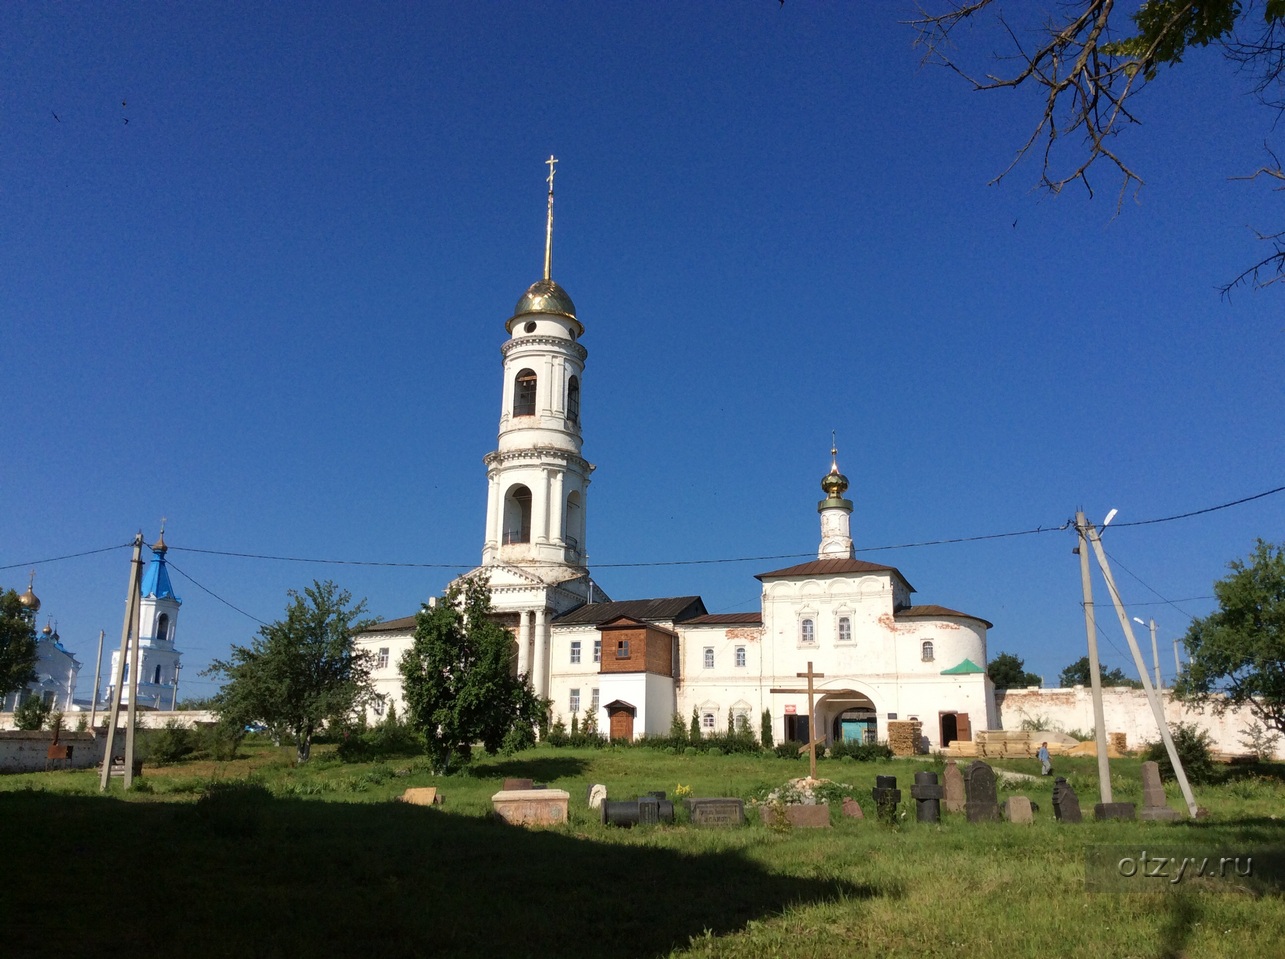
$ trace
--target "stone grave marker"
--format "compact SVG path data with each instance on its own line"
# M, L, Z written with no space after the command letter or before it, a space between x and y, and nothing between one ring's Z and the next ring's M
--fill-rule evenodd
M916 817L918 822L927 823L940 823L940 807L944 792L943 786L939 785L937 774L930 771L922 771L915 774L915 782L910 791L916 803Z
M964 773L966 794L965 812L970 823L999 821L1000 816L997 798L996 781L993 769L981 760L974 760Z
M1077 794L1064 777L1057 777L1054 786L1052 800L1055 819L1062 822L1077 823L1082 822L1082 815Z
M876 776L876 785L872 789L871 793L876 805L876 814L878 819L887 823L892 823L896 821L897 806L901 799L901 790L897 789L896 776Z
M444 800L437 795L437 789L433 787L416 787L405 790L401 798L403 802L412 804L429 806L441 804Z
M792 826L800 828L831 828L829 807L824 804L807 805L803 804L783 806L784 820ZM777 824L777 812L772 804L760 806L760 816L765 825L772 826Z
M736 798L689 798L685 802L690 822L695 825L706 826L738 826L745 824L744 805L743 800Z
M594 784L589 787L588 796L588 807L591 809L599 809L604 801L607 799L607 790L604 784Z
M1099 821L1116 819L1123 820L1132 820L1136 818L1134 803L1113 802L1111 803L1097 803L1094 807L1094 818Z
M508 791L529 790L535 788L533 781L530 779L506 778L503 782L502 791Z
M1154 761L1145 761L1141 767L1141 775L1143 786L1143 807L1138 813L1138 818L1145 821L1176 821L1182 818L1179 812L1168 807L1163 785L1160 775L1158 763Z
M844 797L842 805L842 813L846 818L860 819L864 819L864 815L862 809L857 800L851 797Z
M944 807L947 812L956 813L964 812L966 798L964 781L962 772L954 760L948 760L945 765L944 780Z
M1022 796L1014 796L1007 799L1004 806L1005 818L1012 823L1023 824L1033 824L1033 811L1032 804L1028 797Z
M567 819L570 794L563 790L542 788L541 789L503 790L492 796L493 809L496 815L513 825L551 825L565 823Z

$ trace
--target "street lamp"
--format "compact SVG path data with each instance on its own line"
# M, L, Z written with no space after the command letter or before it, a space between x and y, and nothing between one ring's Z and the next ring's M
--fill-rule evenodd
M1155 681L1155 687L1158 691L1162 689L1161 672L1158 657L1157 634L1157 628L1154 619L1150 619L1149 622L1145 622L1141 619L1137 617L1133 617L1133 621L1140 625L1149 626L1152 646Z

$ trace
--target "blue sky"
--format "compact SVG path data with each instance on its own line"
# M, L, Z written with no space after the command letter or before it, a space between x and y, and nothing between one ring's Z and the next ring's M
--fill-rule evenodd
M919 67L909 4L763 3L733 4L517 3L8 5L0 49L0 311L9 357L0 393L12 440L1 468L0 585L23 589L31 562L154 537L164 515L180 596L185 696L214 691L196 672L258 627L203 589L266 621L282 614L287 589L331 577L387 618L407 614L480 558L486 495L482 458L496 443L504 320L543 266L545 157L560 157L553 275L573 296L585 327L584 452L598 466L588 500L590 565L615 599L699 593L712 611L757 609L760 573L816 552L818 485L836 429L860 549L1062 525L1082 506L1096 520L1118 507L1118 524L1199 510L1284 485L1281 291L1218 296L1217 287L1265 253L1249 229L1278 228L1280 195L1230 177L1258 167L1274 121L1213 51L1198 51L1137 103L1144 122L1117 143L1148 183L1116 213L1116 184L1103 170L1093 200L1076 188L1055 199L1031 190L1039 172L1029 162L991 186L1029 131L1036 104L1024 93L977 94L945 70ZM1072 532L857 554L902 569L922 601L961 609L994 621L989 652L1014 651L1049 682L1086 648ZM1131 612L1159 621L1166 678L1172 673L1171 639L1212 608L1210 584L1259 537L1282 540L1285 493L1185 521L1111 529L1105 540ZM85 665L80 693L88 694L99 629L118 643L129 568L126 548L36 566L43 611ZM191 549L435 566L329 566L223 557ZM1103 613L1104 661L1129 668L1119 627ZM997 39L982 28L967 36L964 53L981 65Z

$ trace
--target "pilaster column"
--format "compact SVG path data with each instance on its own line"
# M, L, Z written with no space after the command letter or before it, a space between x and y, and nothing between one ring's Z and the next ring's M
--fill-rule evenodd
M541 481L533 492L532 540L537 543L547 543L549 539L548 519L549 513L549 476L547 467L540 467Z
M534 631L536 662L536 667L538 678L536 688L538 695L544 698L548 698L550 681L549 642L549 632L546 620L546 610L542 607L534 611Z
M501 545L502 510L501 506L499 478L497 474L493 474L488 477L488 500L486 521L487 525L483 550Z
M519 624L517 632L518 654L518 670L519 674L531 672L531 652L532 638L531 634L532 614L531 610L522 610L519 615Z
M559 469L552 471L550 486L551 509L550 514L550 538L557 541L565 541L566 530L564 528L565 520L564 471Z

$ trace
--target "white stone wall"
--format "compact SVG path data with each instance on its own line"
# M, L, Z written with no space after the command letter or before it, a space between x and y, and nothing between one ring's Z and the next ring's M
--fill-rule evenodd
M1082 685L1069 688L1041 688L996 690L997 728L1017 731L1027 721L1063 732L1074 730L1087 733L1095 726L1091 688ZM1106 731L1126 733L1128 747L1132 749L1160 739L1152 710L1144 691L1122 687L1107 687L1102 690ZM1244 710L1229 710L1221 716L1214 716L1212 709L1200 710L1179 703L1167 690L1162 692L1166 722L1170 724L1181 722L1194 724L1209 733L1216 751L1234 754L1247 752L1242 740L1253 718ZM1275 755L1285 755L1278 740Z

